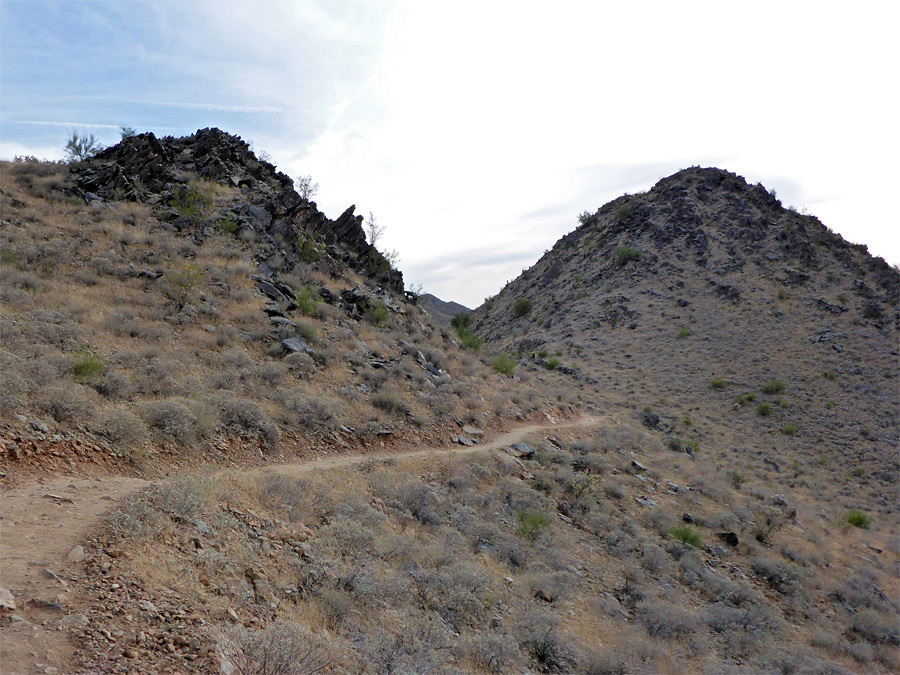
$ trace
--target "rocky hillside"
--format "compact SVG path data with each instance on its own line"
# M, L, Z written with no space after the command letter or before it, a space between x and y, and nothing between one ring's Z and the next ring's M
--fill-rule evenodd
M474 353L462 351L452 333L435 325L404 290L402 275L367 241L353 205L333 221L295 191L292 180L255 156L245 141L216 129L205 129L183 138L158 138L149 133L130 138L84 162L68 165L29 159L2 165L0 258L0 471L34 465L69 470L82 463L129 464L144 470L170 471L172 461L217 461L223 454L231 460L312 447L339 447L404 438L452 438L464 424L485 425L526 415L544 406L538 393L494 371Z
M418 297L418 305L427 311L436 323L443 326L449 326L452 318L458 314L471 312L470 309L459 303L452 301L444 301L432 294L423 294Z
M565 372L574 391L597 391L624 404L651 429L661 429L675 449L724 452L720 459L728 466L769 478L788 471L813 488L828 475L840 485L835 488L847 504L862 491L896 522L896 495L898 424L898 309L900 274L861 246L849 244L813 217L784 208L774 194L725 170L690 168L662 180L647 193L623 196L603 206L474 314L474 328L493 348L507 350L534 371Z
M561 369L570 375L573 386L592 385L618 394L640 412L646 407L649 426L660 425L675 435L738 448L748 442L790 461L792 447L814 447L825 456L854 457L854 461L872 462L871 471L885 479L896 480L893 451L897 443L897 358L900 275L880 258L871 257L863 246L848 244L813 217L785 209L772 193L724 170L691 168L664 179L647 193L623 196L605 205L475 313L475 330L494 347L507 350L535 368Z

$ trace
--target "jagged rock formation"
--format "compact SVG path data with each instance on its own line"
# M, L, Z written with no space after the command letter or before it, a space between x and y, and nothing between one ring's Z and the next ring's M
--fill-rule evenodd
M202 197L190 184L193 177L240 189L240 195L219 214L237 230L248 228L256 234L257 261L263 275L268 276L270 269L269 258L277 256L281 266L291 267L299 261L324 260L322 266L326 268L343 265L372 278L382 288L396 294L403 293L403 278L375 248L367 243L360 216L353 216L355 206L350 206L337 220L331 220L318 210L315 203L303 198L295 191L292 179L267 162L258 160L247 143L239 137L209 127L182 138L158 138L150 132L123 140L73 169L75 184L70 192L89 201L126 199L155 205L179 231L196 226L191 210ZM194 228L196 237L204 236L203 228Z

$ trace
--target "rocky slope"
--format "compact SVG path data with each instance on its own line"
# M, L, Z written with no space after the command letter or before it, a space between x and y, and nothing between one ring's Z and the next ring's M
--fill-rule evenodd
M571 390L615 395L651 428L664 430L673 447L727 450L721 461L766 475L810 461L811 485L829 474L840 480L839 495L866 493L891 518L896 519L896 501L884 495L896 492L898 425L898 309L900 274L861 246L849 244L813 217L788 210L761 185L749 185L740 177L719 169L690 168L662 180L647 193L623 196L605 205L474 314L474 329L495 349L506 349L536 371L546 368L567 373Z

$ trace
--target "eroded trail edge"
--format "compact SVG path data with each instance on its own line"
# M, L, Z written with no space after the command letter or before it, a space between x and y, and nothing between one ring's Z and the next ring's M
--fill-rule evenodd
M90 604L92 598L80 597L70 588L80 575L79 561L84 554L79 548L116 502L154 483L148 480L124 477L84 478L66 477L5 490L0 493L0 589L10 590L16 606L4 615L0 627L2 646L0 653L0 673L64 673L70 670L73 647L67 638L66 627L76 627L77 612ZM275 472L292 475L351 466L364 462L388 459L407 459L466 454L501 449L536 433L600 425L604 420L598 417L582 417L576 419L519 426L472 446L445 446L363 453L356 452L308 459L298 462L268 465L238 472L249 474ZM233 468L218 473L236 473Z

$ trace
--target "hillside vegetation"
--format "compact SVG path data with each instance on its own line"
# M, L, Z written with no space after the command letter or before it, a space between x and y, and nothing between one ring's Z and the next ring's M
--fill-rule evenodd
M76 166L22 160L0 166L0 338L0 465L4 489L33 480L32 473L144 475L158 480L111 507L65 570L68 597L36 598L15 587L19 615L0 610L0 630L71 640L67 673L588 673L887 673L900 671L900 542L897 481L900 274L807 216L783 208L772 193L719 169L688 169L601 208L481 307L440 327L403 287L402 275L367 241L352 207L332 221L238 138L208 128L181 140L141 134ZM34 653L32 661L1 666L31 672L52 662ZM516 443L491 439L532 419Z

